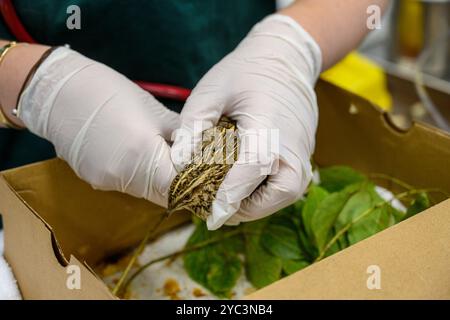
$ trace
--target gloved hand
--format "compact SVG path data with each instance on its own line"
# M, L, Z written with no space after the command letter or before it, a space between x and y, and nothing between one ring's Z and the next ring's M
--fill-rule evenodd
M307 32L290 17L279 15L272 15L256 25L238 47L209 71L197 85L181 113L181 128L176 133L172 150L172 158L179 171L189 159L190 153L197 149L201 139L201 131L214 126L223 114L236 121L241 142L238 160L228 173L220 187L213 205L213 211L207 222L209 229L216 229L226 222L230 224L254 220L267 216L299 199L306 188L312 176L310 157L314 149L314 139L318 118L317 102L313 87L321 68L321 52L319 46Z
M167 109L151 95L117 72L104 65L89 59L67 48L58 48L41 64L21 96L18 108L18 115L30 131L52 142L55 147L58 156L66 160L78 175L97 189L125 192L134 196L147 199L161 206L167 206L168 188L176 173L170 157L170 149L166 141L170 140L172 132L179 126L179 115Z

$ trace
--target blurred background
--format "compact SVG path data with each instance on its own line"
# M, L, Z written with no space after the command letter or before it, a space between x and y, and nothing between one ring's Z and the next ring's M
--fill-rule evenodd
M403 129L409 128L413 120L425 122L450 132L450 0L392 0L389 8L382 21L381 28L370 33L357 51L349 55L345 60L322 76L368 98L368 99L385 109L391 111L390 117L397 126ZM278 5L286 5L289 1L280 1Z
M394 0L383 20L383 28L375 31L370 34L359 50L364 55L377 62L385 71L387 78L389 92L392 96L393 119L399 126L408 127L412 119L427 122L448 131L450 130L449 122L450 118L450 0Z

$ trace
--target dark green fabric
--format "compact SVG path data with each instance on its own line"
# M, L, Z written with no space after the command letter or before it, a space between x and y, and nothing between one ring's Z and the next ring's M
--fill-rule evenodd
M202 75L215 63L234 48L255 23L274 10L275 0L112 0L15 0L16 7L25 25L34 38L40 42L55 45L68 43L75 49L94 59L105 63L132 78L165 83L171 83L187 87L193 87ZM81 9L81 30L70 30L66 29L67 6L77 4Z
M4 22L1 16L0 17L0 38L3 39L11 39L13 38L11 34L4 23Z
M72 48L91 58L109 65L130 78L135 79L172 84L192 88L206 71L235 47L256 22L275 10L275 0L94 0L15 0L14 4L22 21L31 35L39 42L52 45L70 44ZM0 169L48 158L54 155L51 145L26 132L13 132L9 130L0 130ZM81 8L81 30L70 30L66 28L67 7L74 4ZM0 38L11 38L0 20ZM174 109L182 108L179 104Z

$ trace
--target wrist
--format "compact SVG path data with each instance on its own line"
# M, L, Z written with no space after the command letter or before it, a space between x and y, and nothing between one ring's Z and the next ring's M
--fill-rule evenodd
M3 88L0 92L0 106L5 117L16 127L23 128L24 124L18 117L14 116L13 111L16 108L20 93L25 83L30 72L35 64L39 61L42 56L50 47L44 46L19 43L6 54L3 58L0 65L0 88Z

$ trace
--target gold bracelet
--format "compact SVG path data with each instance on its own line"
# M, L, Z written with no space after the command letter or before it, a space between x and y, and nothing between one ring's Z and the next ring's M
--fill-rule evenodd
M8 128L15 129L20 129L22 128L18 126L9 120L9 118L5 115L2 107L0 103L0 125L2 125ZM2 62L2 61L9 51L10 50L16 46L17 46L17 44L14 40L6 45L2 48L0 48L0 66Z
M0 63L1 63L3 59L6 55L8 51L17 45L17 42L13 41L7 44L3 47L0 50Z

